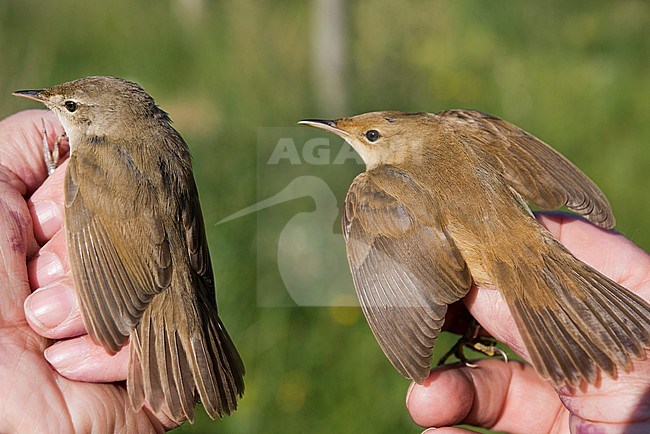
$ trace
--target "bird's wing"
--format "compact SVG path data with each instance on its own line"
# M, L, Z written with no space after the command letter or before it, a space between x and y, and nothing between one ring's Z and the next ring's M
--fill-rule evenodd
M199 276L199 281L200 289L207 298L216 309L215 291L211 259L206 236L202 212L198 198L198 194L193 178L189 177L185 182L186 186L189 190L189 196L198 200L190 200L181 211L181 221L184 232L185 240L192 269Z
M443 324L448 305L464 296L471 286L471 277L468 268L443 224L436 222L436 216L426 215L436 209L424 205L427 195L403 172L388 165L357 176L350 188L346 200L342 223L351 271L362 309L380 346L395 368L403 375L421 383L429 374L433 346ZM396 191L407 201L395 199Z
M476 130L467 135L467 142L480 157L503 175L508 183L522 196L541 207L548 209L555 209L565 206L588 219L593 223L605 228L614 228L615 219L608 201L598 187L581 171L567 159L545 143L512 124L493 116L476 111L466 110L451 110L438 113L435 115L450 121L456 122Z
M84 321L90 336L107 350L114 353L123 345L154 295L171 285L172 263L169 241L164 223L156 214L153 187L136 175L136 169L128 177L126 171L133 167L129 156L114 154L115 159L125 158L129 161L115 161L107 163L107 167L101 167L81 153L77 152L70 157L65 178L65 199L68 248L76 289L79 294ZM137 214L135 210L136 202L141 213Z

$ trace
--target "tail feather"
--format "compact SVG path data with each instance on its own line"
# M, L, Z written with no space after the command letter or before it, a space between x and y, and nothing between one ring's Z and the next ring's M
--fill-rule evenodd
M186 354L184 350L177 331L173 331L173 337L169 342L170 354L175 355L172 359L172 372L188 373L190 375L174 375L174 381L175 389L178 393L178 397L180 405L178 407L170 406L179 410L173 419L178 420L184 415L192 415L187 419L193 422L194 407L195 397L194 399L195 384L194 375L192 371Z
M169 409L183 409L183 400L181 396L182 389L178 389L174 376L173 357L171 350L174 341L173 336L169 336L168 330L164 327L160 332L160 341L169 343L163 346L158 365L158 375L162 387L163 395L168 403ZM179 416L178 412L172 416L175 417ZM156 346L160 345L158 342Z
M197 296L197 303L206 303L203 307L189 306L182 312L172 308L173 294L161 293L155 297L131 336L131 359L127 383L131 404L137 410L146 402L156 411L164 410L174 421L194 420L194 406L200 399L211 419L232 413L237 407L237 401L244 391L243 377L245 370L241 360L223 325L217 315L215 305ZM173 329L171 324L185 324L183 328ZM151 312L162 312L162 315L151 315ZM190 314L199 320L188 320Z
M612 325L611 321L618 316L626 314L621 306L602 297L598 286L591 282L584 281L581 277L597 272L571 257L570 258L583 272L575 274L578 280L577 284L568 284L562 282L570 282L571 274L566 272L557 261L547 260L545 271L554 275L555 279L553 289L557 297L559 312L567 317L565 323L568 331L576 343L580 345L589 355L591 359L599 360L602 364L601 368L612 375L616 373L615 366L628 366L629 360L627 354L629 346L625 344L629 332ZM553 316L553 309L548 313ZM603 275L596 276L606 279Z
M217 317L217 323L211 322L207 331L206 339L199 339L195 338L191 340L191 345L193 357L191 361L194 371L199 373L196 379L196 385L203 405L211 417L221 416L225 414L231 414L237 407L237 400L243 393L244 386L243 381L244 367L221 321Z
M520 276L526 279L526 286L520 284L502 291L508 302L533 364L541 375L559 386L567 384L575 386L584 380L592 384L596 381L600 370L615 378L619 368L629 372L632 358L645 359L645 351L650 345L650 307L647 302L575 258L558 244L558 248L540 261L541 266L526 265L517 270L507 267L503 262L498 266L496 272L498 282L520 282Z
M594 269L589 269L592 273L587 272L586 281L590 285L599 289L601 291L596 292L596 296L600 296L602 305L606 301L617 306L619 310L623 314L615 315L616 312L608 312L617 323L618 326L613 329L617 331L625 330L629 333L618 334L620 339L632 338L627 343L626 347L636 346L635 355L640 356L644 353L644 349L640 342L647 342L650 326L650 319L648 315L648 306L646 302L638 296L623 288L619 285L606 278L602 279L597 278L605 276L593 275ZM624 290L622 293L620 289Z

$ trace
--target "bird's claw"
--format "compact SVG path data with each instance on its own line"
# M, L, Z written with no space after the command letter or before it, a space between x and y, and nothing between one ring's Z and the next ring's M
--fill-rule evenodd
M453 355L457 357L465 366L476 369L477 365L470 362L464 354L464 348L470 348L485 355L490 357L501 356L506 363L508 362L508 355L501 349L496 347L496 342L491 339L479 336L480 325L473 319L468 330L444 356L439 361L438 366L444 365L447 360Z
M54 144L52 152L50 150L49 143L47 137L47 131L45 125L44 119L41 119L42 123L42 147L45 163L47 168L48 176L53 174L58 164L59 160L59 150L61 142L67 137L65 132L58 136Z
M506 352L496 346L496 343L486 338L479 338L482 340L465 345L470 347L476 351L484 354L490 357L501 356L506 363L509 361Z

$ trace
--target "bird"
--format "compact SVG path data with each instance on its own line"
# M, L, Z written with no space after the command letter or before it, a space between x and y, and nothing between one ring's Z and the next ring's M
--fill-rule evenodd
M64 184L65 231L70 264L84 324L91 339L112 355L130 341L127 389L132 408L137 411L146 402L154 412L163 411L174 421L194 420L195 403L200 400L210 418L233 413L244 390L244 364L218 315L211 259L188 146L171 124L170 118L137 83L114 77L91 76L36 90L19 90L14 95L42 102L57 116L68 138L70 149Z
M348 190L342 215L342 230L353 281L364 314L380 347L398 372L420 384L429 376L433 347L444 323L448 305L462 299L473 285L497 288L507 304L538 375L558 387L597 383L602 371L615 379L619 370L631 371L633 359L644 359L650 343L650 307L646 301L579 260L536 221L527 202L548 210L566 207L604 229L615 227L615 218L607 198L595 184L571 162L540 139L497 117L474 110L448 110L437 113L380 111L332 120L307 118L298 123L326 130L346 140L364 160L367 169L356 177Z

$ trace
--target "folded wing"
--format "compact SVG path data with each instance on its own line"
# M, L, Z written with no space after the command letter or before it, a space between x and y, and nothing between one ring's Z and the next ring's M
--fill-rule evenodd
M423 222L422 211L413 209L417 201L400 202L389 192L399 188L403 197L423 200L427 197L407 174L391 166L383 166L357 176L348 193L343 216L343 228L351 271L362 309L380 346L395 368L403 375L420 383L428 376L435 341L441 330L447 310L447 305L462 298L471 287L471 277L467 266L443 225L432 215Z

